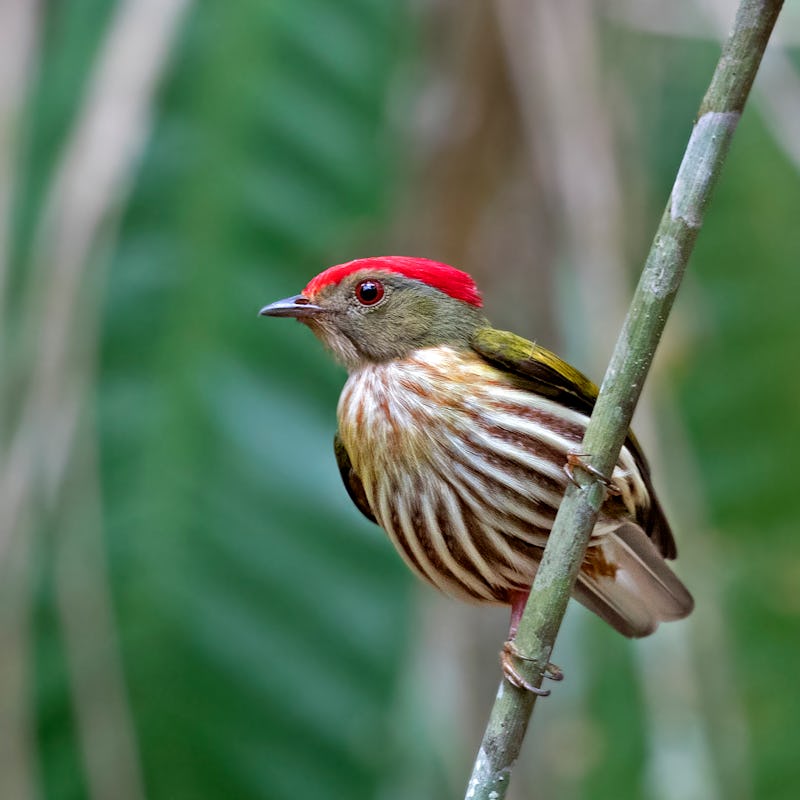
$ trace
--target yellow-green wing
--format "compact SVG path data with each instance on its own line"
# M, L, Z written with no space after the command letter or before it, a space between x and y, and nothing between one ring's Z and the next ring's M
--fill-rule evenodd
M576 369L550 351L513 333L489 328L484 328L477 331L471 342L473 349L487 361L523 379L526 387L541 395L555 400L572 409L588 415L593 409L598 393L597 386Z
M560 403L587 416L591 415L598 393L598 387L579 371L548 350L513 333L484 327L476 332L471 342L472 348L488 362L519 379L522 387ZM652 540L665 558L675 558L677 551L670 528L656 496L650 475L649 467L640 446L633 433L629 432L625 444L632 454L650 495L651 503L647 509L642 509L640 517L637 521Z
M377 525L377 521L372 512L361 480L353 468L349 455L337 431L334 440L334 450L340 474L348 495L359 510L371 521Z

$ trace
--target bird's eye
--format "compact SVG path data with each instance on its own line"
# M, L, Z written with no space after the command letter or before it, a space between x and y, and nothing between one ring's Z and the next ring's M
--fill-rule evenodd
M369 306L374 305L380 301L384 295L384 287L379 281L371 280L365 280L357 285L355 292L356 298L361 305Z

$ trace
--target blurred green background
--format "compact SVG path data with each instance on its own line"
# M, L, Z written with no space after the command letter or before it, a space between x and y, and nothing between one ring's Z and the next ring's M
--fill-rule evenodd
M323 267L359 256L401 252L453 262L478 277L491 319L556 349L599 380L733 12L724 0L523 2L340 0L66 0L5 0L0 8L0 799L459 798L498 682L497 652L506 630L506 611L461 606L412 581L383 535L352 508L341 486L331 447L341 372L302 326L257 319L262 304L296 292ZM678 570L698 598L696 613L643 642L629 643L577 607L571 607L555 653L568 678L536 712L510 798L795 798L800 777L800 497L793 478L800 439L800 13L789 3L733 147L637 419L680 543Z

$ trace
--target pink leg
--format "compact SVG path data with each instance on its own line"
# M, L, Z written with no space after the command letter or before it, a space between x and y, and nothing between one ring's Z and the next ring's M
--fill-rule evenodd
M511 602L511 616L508 637L501 652L501 666L506 679L517 688L524 689L543 696L549 695L551 691L541 689L530 684L522 677L514 664L513 659L527 660L525 656L521 655L513 643L530 591L531 590L512 592L510 596ZM545 676L555 680L563 679L563 674L559 668L553 664L548 664L545 671Z
M576 479L573 471L574 467L578 467L594 476L600 483L606 487L608 494L613 496L617 496L621 494L620 489L613 483L612 479L604 475L594 467L586 463L584 459L591 455L570 451L567 455L567 460L563 470L570 482L579 487L581 486Z
M511 592L511 615L509 632L508 636L508 640L512 642L515 637L519 626L519 624L531 589L524 591Z

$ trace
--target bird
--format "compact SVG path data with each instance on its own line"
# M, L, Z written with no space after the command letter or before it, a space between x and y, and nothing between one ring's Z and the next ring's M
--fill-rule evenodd
M299 294L262 307L260 316L295 318L310 329L349 373L338 403L334 452L344 487L358 510L383 529L411 571L446 594L465 601L510 606L510 629L500 657L503 673L512 685L541 694L550 693L526 682L515 661L521 657L513 642L556 512L575 468L592 470L579 448L598 393L596 385L554 353L513 333L493 328L484 313L481 293L470 275L447 264L420 257L378 255L332 266L314 277ZM651 635L660 622L683 619L693 608L692 596L667 563L677 555L674 537L654 488L648 464L635 436L629 432L612 475L602 479L608 488L573 590L573 597L627 638ZM549 664L545 675L560 680L561 670Z

